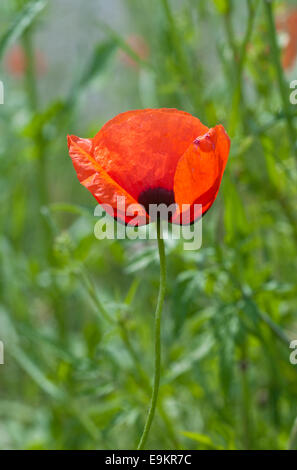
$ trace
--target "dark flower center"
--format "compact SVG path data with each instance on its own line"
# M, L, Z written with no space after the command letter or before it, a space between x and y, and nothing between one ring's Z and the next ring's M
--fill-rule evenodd
M174 192L161 187L154 188L149 188L141 193L137 201L145 208L146 212L150 215L153 220L158 217L169 220L171 219L174 211L173 209L175 201L174 196ZM172 206L170 211L162 210L156 214L155 207L161 205L161 204L167 207Z

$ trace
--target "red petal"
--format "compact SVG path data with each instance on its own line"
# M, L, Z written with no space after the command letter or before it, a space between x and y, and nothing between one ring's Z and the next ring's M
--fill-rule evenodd
M107 123L93 139L94 147L94 157L98 163L110 176L115 181L137 200L142 191L150 188L161 187L168 190L172 190L177 162L196 137L204 134L208 129L198 119L187 113L173 109L146 109L126 112L117 116Z
M145 215L145 212L135 199L116 182L112 179L93 157L93 144L92 139L84 139L74 136L68 136L68 143L69 153L71 158L79 180L81 184L85 186L92 194L100 204L110 205L114 212L106 211L113 215L121 219L122 221L129 222L129 218L125 217L125 209L131 204L136 204L140 215ZM120 213L118 212L117 199L120 195L122 197L125 207Z
M174 180L174 185L175 201L179 206L179 210L182 211L182 205L187 204L191 205L196 204L202 204L202 213L204 214L212 205L218 193L221 181L227 161L230 147L230 140L221 124L209 130L204 136L196 138L182 156L178 162Z

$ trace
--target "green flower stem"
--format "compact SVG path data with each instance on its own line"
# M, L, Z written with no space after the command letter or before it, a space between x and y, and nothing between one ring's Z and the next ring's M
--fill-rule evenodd
M32 41L31 31L29 28L23 35L23 43L24 51L26 59L26 65L25 76L28 98L28 103L32 112L32 113L36 112L38 105L38 101L36 84L35 75L35 62L34 51Z
M292 427L289 443L288 450L296 450L297 448L297 418L296 418L293 425L293 429Z
M247 57L247 48L252 36L256 13L256 7L252 1L253 0L246 0L248 13L246 30L241 44L237 46L236 40L232 24L232 3L225 15L225 28L229 46L232 50L235 74L234 92L232 98L232 106L230 116L229 129L229 133L231 136L235 135L235 132L238 125L238 121L240 116L240 112L244 111L244 102L242 78L243 72ZM244 115L242 117L244 121Z
M22 39L26 63L25 79L28 103L29 108L33 118L39 111L39 105L37 83L33 38L33 32L32 28L28 28L24 33ZM38 195L38 200L39 210L48 203L47 179L46 174L46 147L44 137L42 131L34 135L34 140L36 156L36 175L35 179L36 183L36 192ZM49 255L51 248L51 242L48 224L43 215L40 212L41 229L47 255Z
M137 354L133 347L130 339L128 330L126 329L125 320L119 319L117 323L105 308L96 292L94 284L83 267L79 272L82 281L85 288L98 310L98 313L109 323L114 325L118 324L122 340L135 364L142 385L143 385L146 392L150 393L150 382L148 376L144 370ZM167 430L169 438L170 438L175 448L181 448L173 426L161 400L158 404L159 411Z
M100 314L108 323L112 324L116 324L116 322L105 308L98 295L92 280L91 280L83 266L79 271L78 273L82 281L84 286L90 297L93 301Z
M241 387L242 399L242 405L241 409L242 417L241 424L242 422L242 431L243 433L242 438L245 450L249 450L253 448L252 432L251 399L250 388L249 384L248 371L248 340L246 339L242 342L240 354L241 358L240 363Z
M282 100L283 108L286 118L288 133L293 153L296 157L297 152L296 149L296 135L291 112L288 92L289 88L284 77L283 69L281 64L279 47L278 46L276 29L275 24L272 7L272 2L265 0L265 6L267 18L270 43L272 56L277 75L279 91Z
M203 108L201 105L201 90L202 84L200 79L197 83L197 78L193 73L193 68L189 62L187 55L183 46L184 41L180 34L175 17L171 9L170 2L167 0L161 0L161 4L167 20L169 28L169 35L173 50L175 51L176 57L176 69L180 77L181 85L185 87L186 92L190 92L195 109L201 113L203 112ZM199 70L199 75L201 75L201 70Z
M157 225L157 234L160 263L160 283L158 299L155 315L155 365L154 380L151 404L148 413L143 433L138 446L138 450L142 450L144 447L150 431L151 426L154 416L157 402L160 380L161 356L161 317L164 301L166 286L166 263L164 242L161 231L161 222L158 218Z
M150 393L150 383L149 378L144 370L140 361L138 355L134 349L129 337L129 333L125 325L125 321L119 321L119 325L121 329L121 336L124 343L136 367L138 374L139 378L139 382L144 388L145 394ZM174 427L163 405L161 397L157 405L158 410L167 430L169 439L171 440L173 445L175 449L179 449L180 445L177 437L175 431Z

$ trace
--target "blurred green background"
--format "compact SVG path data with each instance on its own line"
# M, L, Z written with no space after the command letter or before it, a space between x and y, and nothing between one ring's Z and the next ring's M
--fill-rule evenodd
M93 234L95 199L78 183L66 146L67 133L91 138L110 117L127 110L148 107L177 107L195 115L210 127L222 122L232 139L231 153L218 199L203 220L203 245L199 251L184 251L182 241L167 242L168 288L163 321L163 349L162 382L157 411L148 443L150 449L296 449L297 435L297 368L290 363L290 341L297 338L296 309L297 203L296 106L290 105L290 81L297 78L297 2L254 0L34 0L2 0L0 4L0 76L5 88L5 103L0 105L0 277L0 337L5 347L5 364L0 366L0 449L132 449L141 435L149 399L153 369L153 317L158 289L159 265L155 241L97 240Z

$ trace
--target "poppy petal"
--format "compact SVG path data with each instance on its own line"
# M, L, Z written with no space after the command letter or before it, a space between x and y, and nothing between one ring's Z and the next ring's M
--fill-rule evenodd
M179 208L179 212L182 212L182 205L202 204L202 215L211 207L218 193L224 171L227 161L230 148L230 140L222 125L218 125L210 130L202 136L195 139L182 156L178 162L174 179L174 185L175 201Z
M83 139L73 135L68 137L68 143L69 153L71 158L79 180L81 184L87 188L97 200L99 204L103 204L105 208L109 206L115 211L109 215L111 215L121 219L122 221L129 222L125 216L126 207L133 204L137 207L138 214L146 217L145 211L139 203L112 178L108 174L95 159L93 155L93 143L92 139ZM119 213L118 197L122 197L122 211Z
M94 158L108 173L118 183L137 200L144 191L155 188L162 188L172 192L175 171L178 160L197 136L205 134L209 129L201 123L199 119L185 112L174 109L143 109L145 110L128 111L117 116L105 124L93 140L94 148Z

